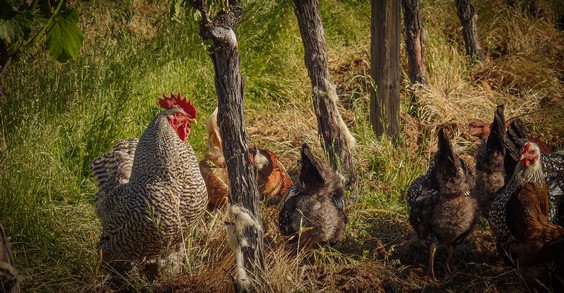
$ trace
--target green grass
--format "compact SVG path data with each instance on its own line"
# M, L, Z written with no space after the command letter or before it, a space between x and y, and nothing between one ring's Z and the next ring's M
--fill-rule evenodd
M3 79L8 94L0 107L0 220L11 240L15 258L26 292L60 292L103 291L103 272L96 272L98 239L101 229L93 205L96 189L89 175L90 162L110 149L117 139L139 136L159 110L156 98L177 89L195 102L199 123L193 127L189 140L200 158L205 148L205 119L216 107L213 66L190 13L174 22L167 18L167 7L157 1L132 0L123 2L98 1L92 6L75 2L82 13L81 26L85 33L85 42L78 59L64 64L55 63L39 48L14 60ZM340 288L339 275L346 269L361 268L381 275L380 286L398 290L419 289L432 284L420 277L413 279L399 259L409 255L398 241L409 231L404 194L411 181L425 171L434 151L437 127L449 123L457 135L455 145L466 159L471 160L477 142L466 134L466 121L472 117L490 121L496 104L507 103L509 117L523 114L529 128L556 146L562 147L562 119L563 34L555 28L553 20L505 10L495 13L506 2L501 0L478 4L480 37L489 60L473 66L466 59L453 1L439 0L424 5L423 14L427 31L425 56L429 74L429 85L414 89L420 100L419 117L408 116L407 84L402 90L401 134L398 142L374 137L368 118L370 80L369 76L370 4L366 1L330 1L321 4L332 77L339 90L342 114L358 142L354 154L360 182L347 208L350 220L346 240L334 250L304 250L296 254L287 249L277 232L275 211L264 211L267 228L267 260L271 281L268 291L315 291L320 288ZM243 75L246 79L245 118L252 142L276 151L291 174L296 175L300 144L307 142L320 154L320 148L312 106L310 82L303 61L303 48L291 1L249 1L237 30ZM195 231L187 246L189 258L186 274L180 282L172 276L158 284L136 283L137 288L171 288L175 285L200 286L213 290L230 290L232 286L225 272L231 272L233 263L221 225L224 215L216 213L206 217L205 232ZM496 271L485 262L469 268L496 292L514 288L515 274ZM445 283L434 284L438 290L470 290L472 285ZM402 68L404 78L407 65L403 59ZM484 272L496 276L486 278Z

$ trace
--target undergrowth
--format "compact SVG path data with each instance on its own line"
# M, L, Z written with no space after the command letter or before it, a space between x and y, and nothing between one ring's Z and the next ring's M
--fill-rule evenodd
M425 58L429 76L428 86L402 87L401 133L397 141L375 137L368 118L371 81L369 72L370 6L366 1L330 1L322 1L321 10L325 28L331 76L338 89L343 117L358 142L353 152L360 180L356 190L347 196L348 229L346 239L334 248L300 249L287 244L277 231L277 210L264 207L267 291L282 292L369 290L398 292L412 290L501 292L518 288L518 274L498 264L489 233L483 224L458 253L458 271L436 283L424 276L425 259L420 257L409 226L404 195L411 181L426 170L434 152L438 127L447 126L455 133L454 145L466 160L472 162L478 141L466 132L466 122L473 117L490 122L496 105L505 103L507 117L522 117L530 131L556 148L563 148L564 35L555 25L556 13L532 14L505 8L506 1L482 1L477 5L479 36L488 60L474 65L467 60L454 4L445 0L425 2L422 11L426 29ZM170 21L166 5L158 1L132 0L123 2L97 1L91 6L77 1L86 40L77 60L63 64L52 63L40 49L21 56L11 64L3 80L7 94L0 107L0 223L7 229L25 292L75 292L106 291L104 273L98 270L97 244L101 228L94 211L95 187L89 175L90 162L111 148L116 139L138 137L159 110L156 99L164 93L180 91L195 103L200 123L193 126L189 140L200 158L205 148L204 120L216 108L213 67L192 15ZM275 151L294 179L299 172L299 147L306 142L321 155L309 80L303 61L303 49L291 1L248 1L237 32L243 73L246 80L245 119L252 143ZM222 212L209 213L187 239L185 273L181 276L165 276L155 284L144 280L132 280L135 290L202 292L233 290L233 257L226 243ZM417 116L408 115L410 91L418 96ZM402 61L402 76L406 78L407 63Z

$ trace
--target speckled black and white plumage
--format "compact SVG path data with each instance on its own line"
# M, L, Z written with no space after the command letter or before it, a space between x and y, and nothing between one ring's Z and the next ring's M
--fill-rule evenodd
M548 189L549 203L549 213L548 218L551 223L556 223L564 226L564 151L559 151L546 154L542 153L542 164L543 172ZM516 166L519 161L520 153L523 147L528 140L528 137L522 121L518 118L512 120L507 131L507 135L505 143L507 151L505 158L506 180L510 178L514 172Z
M341 240L344 236L344 231L347 221L347 217L344 211L344 204L343 200L344 192L338 174L323 162L312 155L308 146L303 144L301 154L302 165L299 182L294 184L286 197L279 214L279 227L282 234L287 236L295 234L300 231L304 232L299 236L302 241L313 243L327 243L332 244Z
M558 280L557 276L564 276L564 227L548 222L549 203L548 194L539 147L533 143L526 143L522 151L522 155L513 175L502 192L499 193L492 205L489 217L492 229L496 237L498 252L506 260L511 256L512 264L518 263L519 272L528 289L535 292L548 292L547 288L551 288L555 292L562 292L564 288L564 279Z
M409 221L419 239L423 240L430 247L430 270L433 274L432 264L436 245L440 244L447 245L452 250L472 231L477 219L477 201L469 195L474 181L474 177L470 168L463 160L458 157L452 148L453 147L442 128L439 132L439 148L434 157L434 161L426 173L418 177L411 185L406 196L409 210Z
M550 222L555 223L561 226L564 226L564 151L560 151L541 155L542 159L543 173L545 177L548 189L549 199L549 213L548 218Z
M177 251L189 225L193 224L197 218L201 216L207 204L207 194L204 182L198 168L197 159L191 146L181 140L166 118L182 110L174 107L160 113L149 125L139 140L119 141L114 149L92 163L91 168L93 176L99 189L95 201L96 211L102 223L103 231L100 244L105 261L110 263L117 262L126 267L144 260L157 260Z
M492 230L496 238L498 252L503 259L510 264L512 260L513 248L515 241L510 232L508 225L508 218L507 209L508 203L523 183L532 182L541 186L546 186L543 172L540 164L534 168L525 168L519 161L516 166L514 173L502 191L498 193L492 204L488 217ZM531 148L536 148L537 152L540 154L537 144L531 143Z

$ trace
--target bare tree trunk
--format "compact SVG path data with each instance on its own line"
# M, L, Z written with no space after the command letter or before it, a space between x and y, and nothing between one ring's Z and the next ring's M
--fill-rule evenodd
M215 84L218 97L218 124L223 141L223 151L227 164L230 186L230 210L236 221L228 226L229 243L235 254L238 278L236 290L245 291L260 291L263 280L264 265L263 250L263 232L260 214L259 196L253 168L250 159L246 139L248 135L245 127L243 111L244 87L240 69L240 59L235 31L242 12L239 0L230 0L228 12L222 11L212 19L206 11L206 1L192 1L191 5L202 13L201 35L204 40L212 40L210 54L215 70Z
M17 274L14 267L14 262L10 250L8 241L3 228L0 223L0 292L12 293L16 293L20 292L19 283L17 278Z
M377 88L371 92L370 118L375 133L378 137L386 134L392 137L396 137L399 133L400 86L400 72L399 68L400 58L400 3L396 0L372 0L371 43L371 72L372 78L376 83Z
M348 176L346 186L349 190L355 187L357 179L354 168L354 161L350 149L355 145L355 140L342 118L337 107L338 99L335 86L331 82L329 74L323 25L319 11L319 0L294 0L295 10L304 47L304 54L305 64L312 84L313 92L313 103L317 118L319 135L323 138L325 150L328 154L331 165L334 170L341 170Z
M405 34L406 50L408 59L410 80L412 84L419 83L426 83L427 75L424 59L424 34L423 36L424 28L420 13L420 8L421 0L402 0L403 10L404 14Z
M480 44L478 37L477 30L477 16L475 12L474 6L472 5L471 0L456 0L456 4L458 12L458 15L462 25L466 51L467 55L472 58L476 58L479 60L483 60L482 50Z

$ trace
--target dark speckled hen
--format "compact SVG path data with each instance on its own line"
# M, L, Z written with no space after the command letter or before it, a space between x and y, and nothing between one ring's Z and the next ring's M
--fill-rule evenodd
M483 139L478 151L476 159L476 179L474 187L471 194L477 199L480 211L482 216L487 217L491 204L495 198L497 192L501 190L505 183L505 157L506 149L504 144L506 135L504 112L504 106L500 105L496 109L493 122L491 125L491 131L489 135Z
M477 201L469 195L474 181L474 177L468 165L456 155L444 130L439 129L438 151L434 154L434 161L426 173L418 177L411 185L408 191L407 196L409 211L409 220L419 239L423 240L429 248L429 271L434 279L434 255L438 244L447 245L449 249L447 264L451 263L455 247L464 240L474 227L477 219Z
M312 155L307 144L303 144L301 154L302 163L299 181L293 185L285 199L279 215L279 226L282 234L287 236L297 234L301 241L309 243L326 243L333 244L341 240L344 236L344 231L347 221L347 217L344 211L343 188L338 174L326 164Z

